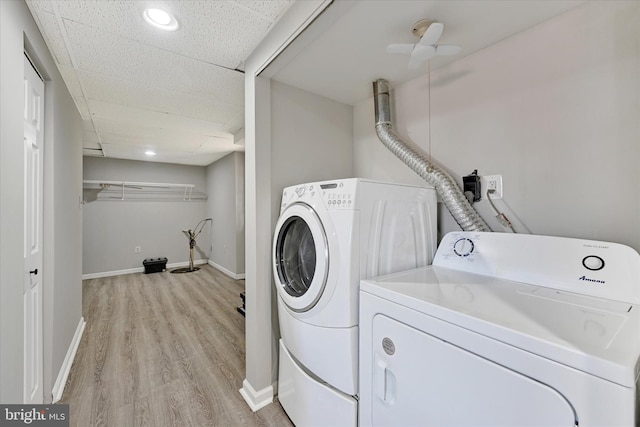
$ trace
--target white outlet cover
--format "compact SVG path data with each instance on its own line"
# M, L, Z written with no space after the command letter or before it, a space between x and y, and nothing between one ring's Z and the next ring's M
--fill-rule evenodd
M502 175L486 175L481 177L482 192L485 197L488 189L492 188L494 187L489 185L490 182L495 181L495 192L491 196L492 199L502 199L503 195Z

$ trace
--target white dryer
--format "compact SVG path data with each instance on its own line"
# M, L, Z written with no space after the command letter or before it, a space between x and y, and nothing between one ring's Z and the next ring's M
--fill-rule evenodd
M284 189L280 215L275 228L273 246L273 268L278 297L279 326L281 334L278 393L280 402L296 425L357 425L358 329L359 279L428 265L432 261L436 243L436 197L434 189L353 178L303 184Z
M638 384L640 360L640 256L631 248L618 244L585 240L516 234L459 232L446 235L439 247L432 266L361 282L360 426L449 426L453 425L530 426L631 426L639 424Z

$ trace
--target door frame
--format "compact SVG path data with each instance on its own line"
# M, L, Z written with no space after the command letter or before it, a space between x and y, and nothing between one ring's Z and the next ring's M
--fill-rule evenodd
M25 50L24 55L24 107L23 120L24 146L23 157L24 173L23 254L24 258L23 299L23 403L36 404L44 404L44 339L43 335L44 323L44 283L43 279L44 247L43 242L44 206L44 129L45 81ZM34 90L38 93L33 97ZM35 104L29 103L35 99ZM35 220L30 215L35 215Z

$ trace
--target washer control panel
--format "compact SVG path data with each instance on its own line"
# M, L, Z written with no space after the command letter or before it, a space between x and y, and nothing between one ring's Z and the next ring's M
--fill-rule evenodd
M348 180L341 181L320 183L320 189L322 198L328 209L351 209L354 207L355 199L355 186L349 185L352 183Z
M587 240L522 234L471 232L451 232L443 238L437 250L433 265L519 282L636 304L640 303L640 256L634 249L620 244Z
M298 185L284 188L281 205L281 212L289 205L296 202L304 202L310 205L322 202L326 208L330 210L339 209L353 209L355 205L357 179L343 179L341 180L311 183Z
M281 214L286 207L293 203L299 202L303 202L307 203L311 205L316 197L317 191L317 185L313 184L303 184L299 185L288 187L283 190L281 205Z

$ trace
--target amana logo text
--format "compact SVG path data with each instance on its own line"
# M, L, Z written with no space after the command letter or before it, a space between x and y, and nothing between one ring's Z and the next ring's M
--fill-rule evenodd
M599 283L604 284L605 282L606 281L595 279L587 278L587 277L583 275L584 276L579 277L579 280L581 280L595 283Z

